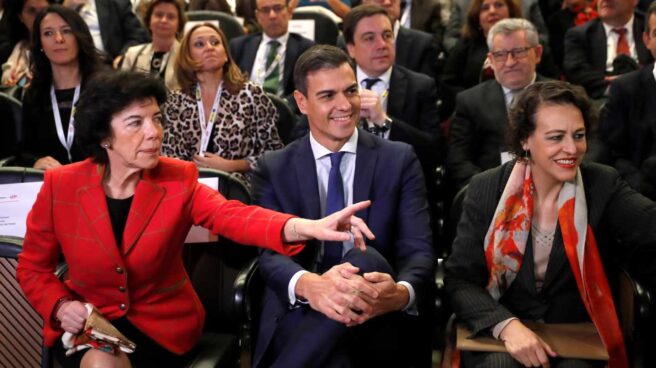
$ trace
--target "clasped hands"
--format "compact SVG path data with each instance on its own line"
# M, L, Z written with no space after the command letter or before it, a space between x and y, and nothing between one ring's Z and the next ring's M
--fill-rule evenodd
M360 100L360 116L377 125L383 125L386 121L387 115L382 105L382 98L375 92L370 90L364 89L359 90Z
M407 304L409 299L409 291L403 286L398 284L389 274L377 272L366 273L358 276L359 269L348 263L343 263L333 267L321 275L313 273L306 273L301 276L296 285L296 295L308 301L309 305L315 310L338 322L342 323L350 327L361 324L372 318L394 311L402 310Z

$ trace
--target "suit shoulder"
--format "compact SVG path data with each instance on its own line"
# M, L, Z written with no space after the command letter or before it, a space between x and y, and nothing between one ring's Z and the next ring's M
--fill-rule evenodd
M401 65L395 64L393 68L397 69L409 79L418 84L425 86L434 86L435 84L434 79L425 74L416 72L409 69Z
M405 32L409 38L412 38L413 42L421 41L422 42L426 42L430 44L433 39L430 33L418 30L409 28L401 27L399 32Z
M620 76L616 79L611 82L611 92L616 88L621 88L622 90L629 91L637 89L638 90L642 89L640 81L644 75L651 78L652 82L654 80L652 75L654 64L652 63L647 65L641 69L637 70L624 74Z
M315 42L307 38L306 38L299 34L294 33L290 33L289 36L289 40L294 40L292 41L297 42L300 47L300 49L304 51L305 49L309 48L314 45L315 45Z
M582 37L588 33L602 26L601 22L598 18L593 20L592 20L578 26L570 28L565 34L575 36Z
M475 86L458 93L458 99L466 99L468 100L473 98L479 100L483 97L497 89L501 89L500 85L494 80L488 80Z
M259 36L259 34L252 34L248 35L244 35L240 36L234 38L229 41L229 45L232 47L233 45L237 46L241 46L243 45L254 38Z
M304 141L310 138L306 136L295 140L281 149L269 151L265 152L259 160L257 166L262 166L266 167L270 170L274 170L276 166L283 166L288 165L291 159L300 148L302 144L310 144Z

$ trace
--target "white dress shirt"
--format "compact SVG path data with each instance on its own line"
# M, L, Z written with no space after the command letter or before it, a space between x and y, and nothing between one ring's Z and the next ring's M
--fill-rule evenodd
M90 33L93 39L95 48L103 53L105 51L104 46L101 35L100 27L97 10L96 4L96 0L89 0L86 4L82 6L79 13L89 28Z
M279 80L282 80L284 73L285 54L288 40L289 38L289 31L280 37L275 39L271 38L264 33L262 35L262 40L259 45L254 63L250 75L250 80L256 84L263 85L266 78L266 61L269 50L269 42L275 40L279 42L280 46L277 51L279 56L277 56L279 67ZM279 90L285 89L281 87Z
M612 27L602 22L606 34L607 44L607 50L606 71L611 72L613 69L613 62L617 55L617 45L619 38L619 33L611 31L615 28L621 28L619 27ZM627 31L625 34L628 44L631 56L637 63L638 57L633 32L634 15L630 20L623 26Z

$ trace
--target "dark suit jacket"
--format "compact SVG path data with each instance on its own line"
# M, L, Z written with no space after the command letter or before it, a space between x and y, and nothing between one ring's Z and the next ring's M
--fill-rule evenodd
M607 87L607 83L604 78L606 74L606 34L601 20L597 18L580 26L569 29L565 35L563 67L566 77L570 82L581 85L585 88L589 96L593 98L598 98L602 97ZM644 65L654 60L642 41L642 34L644 30L644 18L640 13L635 13L632 31L640 65Z
M106 53L110 62L117 56L125 52L129 47L144 43L149 42L149 37L147 32L133 12L130 0L96 0L98 18L101 36Z
M410 146L402 143L386 141L365 132L359 131L355 174L353 188L353 202L370 199L373 206L356 214L365 221L377 238L373 241L368 241L367 245L379 251L395 269L398 280L408 281L415 290L420 315L425 312L431 302L428 298L434 265L426 194L419 164ZM309 134L283 149L267 153L258 163L253 179L254 202L265 207L308 218L316 219L321 217L315 162L310 144ZM254 367L258 364L266 347L273 337L279 318L288 310L289 302L287 290L290 279L298 271L305 269L315 271L315 260L320 246L316 243L309 243L305 250L293 258L277 255L271 252L263 252L260 261L262 275L266 283L266 292L258 340L258 354L254 359Z
M498 166L501 162L500 153L505 150L505 134L508 123L507 109L502 87L496 80L489 80L457 95L456 109L451 121L447 149L446 168L450 179L457 189L464 186L472 176L482 171ZM545 80L539 74L535 81Z
M258 48L262 40L262 33L257 34L242 36L231 40L229 45L231 54L234 59L242 71L247 74L251 73L257 53ZM285 62L282 81L284 88L284 96L292 94L294 90L293 71L294 66L297 60L303 52L312 46L314 42L299 35L294 33L290 33L287 43L285 55Z
M494 301L485 288L489 275L484 254L484 239L500 197L510 174L514 160L504 165L476 176L472 180L463 203L462 214L458 227L452 253L446 263L446 289L457 317L471 327L474 333L485 331L499 322L513 316L532 320L543 319L547 322L560 323L585 321L589 318L580 296L566 256L560 228L557 228L542 290L538 293L535 287L531 245L529 240L520 272L514 282L498 302ZM654 203L633 190L622 180L614 169L604 165L583 163L581 169L586 197L589 224L592 228L611 288L615 285L617 266L622 262L643 281L652 286L656 280L656 207ZM614 239L620 239L622 243L616 243Z
M410 11L410 18L411 28L436 35L439 34L441 41L441 36L444 31L444 27L441 20L441 6L439 2L435 0L414 0L412 3L412 7Z
M396 40L395 48L396 50L396 64L403 66L416 72L425 74L433 78L437 78L437 62L438 52L432 35L421 31L400 27Z
M656 145L654 141L656 134L656 81L653 74L653 63L647 65L642 69L622 76L611 83L609 100L604 107L600 128L601 139L610 150L612 164L629 183L635 189L652 198L656 198L655 184L646 179L644 173L654 168L642 168L644 160L656 154Z
M181 257L184 240L192 225L199 225L242 244L255 244L295 255L301 248L282 242L281 233L290 216L243 204L237 201L228 201L216 191L198 183L198 171L193 163L162 157L155 168L143 171L143 176L137 185L121 242L116 242L103 188L104 167L89 160L46 171L44 183L27 220L27 231L16 275L27 298L44 320L44 335L46 344L51 347L63 331L54 325L51 316L58 300L65 297L91 303L109 320L125 317L145 334L170 351L179 354L189 351L199 339L204 323L205 311L188 278ZM69 278L63 283L52 273L64 254L69 267Z

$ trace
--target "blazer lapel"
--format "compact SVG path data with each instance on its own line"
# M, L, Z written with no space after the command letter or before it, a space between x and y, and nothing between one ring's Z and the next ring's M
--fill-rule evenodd
M144 173L144 179L140 180L136 187L132 203L126 223L123 236L122 249L123 254L127 254L134 246L148 224L164 197L166 190L155 183L147 179L148 174Z
M634 15L633 31L634 43L635 45L639 63L641 65L645 65L651 62L653 59L650 52L646 47L642 39L642 35L644 31L644 23L643 18Z
M376 167L378 155L376 153L377 145L373 136L359 129L358 134L358 139L355 170L353 188L353 202L355 203L370 199L372 192L371 188L373 183L374 173ZM368 221L369 208L368 208L356 214L366 222Z
M84 218L95 232L98 243L105 253L119 264L121 259L115 239L105 197L105 193L101 184L102 174L102 170L96 165L92 166L100 172L92 174L92 179L94 182L87 186L80 188L77 192L78 199Z
M590 60L594 67L600 70L606 70L607 47L591 47L592 59ZM591 35L590 45L606 45L607 41L606 34L600 19L595 20L596 24L592 30Z
M248 42L246 43L244 53L244 59L243 57L244 62L242 67L243 71L249 75L251 74L257 54L257 51L262 40L262 36L261 34L254 37Z
M404 116L403 111L405 104L406 94L408 81L405 75L398 71L396 67L393 67L390 79L389 91L387 103L387 113L394 117Z
M291 80L294 67L294 64L297 59L298 51L298 44L291 34L289 34L285 54L285 60L283 74L283 80L281 84L284 90L289 85Z
M109 54L110 47L109 46L110 40L105 37L109 36L112 37L111 32L109 28L110 23L117 20L110 19L106 18L112 13L109 7L113 5L111 1L96 1L96 9L99 25L101 37L105 51Z
M299 193L304 211L305 217L312 219L318 219L322 217L319 198L318 183L316 173L316 165L310 143L308 133L302 140L296 153L295 162L296 176L300 191Z

